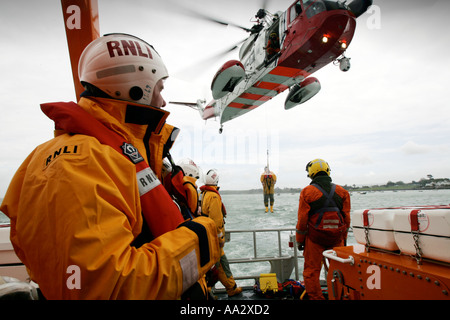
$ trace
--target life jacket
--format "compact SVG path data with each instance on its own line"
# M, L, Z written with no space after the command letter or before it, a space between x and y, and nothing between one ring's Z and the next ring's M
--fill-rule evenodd
M169 194L173 196L177 202L180 207L182 214L185 219L192 219L198 215L199 199L197 188L195 184L195 178L185 176L183 171L181 167L172 164L172 171L165 176L163 180L163 184Z
M331 183L331 189L329 194L321 187L317 184L311 184L320 191L323 195L318 201L323 201L322 205L310 210L308 222L308 235L312 241L325 247L332 247L338 244L342 240L347 228L341 208L338 206L333 198L335 194L336 185Z
M176 229L184 220L178 208L156 175L133 145L125 141L123 137L108 128L79 106L73 102L61 102L59 103L50 103L41 105L41 109L50 119L54 120L56 129L63 130L69 133L76 134L82 134L94 137L98 139L100 143L108 145L114 149L135 164L136 170L136 178L139 190L142 213L145 220L153 236L157 237L169 231Z
M263 183L263 192L266 194L274 193L274 188L276 180L276 176L271 172L269 173L263 173L261 176L261 183Z

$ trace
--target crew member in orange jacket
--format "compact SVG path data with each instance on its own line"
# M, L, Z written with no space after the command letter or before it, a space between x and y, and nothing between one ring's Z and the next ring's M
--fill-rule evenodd
M343 187L333 184L330 175L330 168L327 162L321 159L315 159L307 164L306 169L308 176L312 181L310 185L306 187L301 191L299 203L296 239L299 250L304 250L304 268L303 275L307 294L309 299L315 300L324 299L320 284L320 274L323 259L322 252L335 246L344 246L350 224L350 195Z
M39 146L30 154L15 174L0 209L11 219L11 241L18 256L25 265L32 280L38 284L45 298L50 299L178 299L200 279L221 258L215 223L204 216L185 222L178 208L160 182L163 158L175 139L175 128L164 123L169 113L161 109L166 104L161 94L168 74L165 65L153 47L137 37L123 34L110 34L95 40L87 46L80 58L79 77L86 90L78 103L58 103L41 105L42 110L55 121L55 137Z

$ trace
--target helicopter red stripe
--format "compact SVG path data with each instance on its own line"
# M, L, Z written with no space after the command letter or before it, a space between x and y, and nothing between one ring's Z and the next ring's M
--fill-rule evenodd
M249 109L249 110L257 108L258 106L251 105L239 103L232 102L227 106L240 109Z
M262 89L273 90L281 92L289 88L290 87L281 84L268 82L261 81L253 85L253 87Z
M240 95L240 98L252 100L257 101L268 101L273 97L268 96L255 94L247 93L244 92L244 93Z
M294 77L304 72L300 69L286 67L278 66L268 73L270 74L288 77Z

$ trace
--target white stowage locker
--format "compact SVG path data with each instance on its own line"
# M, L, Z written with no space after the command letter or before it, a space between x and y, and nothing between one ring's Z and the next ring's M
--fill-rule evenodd
M426 207L411 207L396 211L394 217L394 234L395 240L401 252L405 254L416 255L416 251L413 228L417 223L417 244L422 253L422 257L446 262L450 263L450 206L428 206Z
M393 224L394 218L394 211L391 209L371 209L369 210L355 210L352 216L352 221L354 237L358 243L366 245L366 239L365 228L367 229L368 233L369 246L391 251L395 251L399 249L395 241ZM367 215L366 222L366 227L364 223L364 216Z

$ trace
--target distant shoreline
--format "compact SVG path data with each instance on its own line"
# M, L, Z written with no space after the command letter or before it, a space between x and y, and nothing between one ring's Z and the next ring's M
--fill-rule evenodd
M369 187L371 186L359 187L356 188L352 187L344 186L344 188L350 192L357 192L380 191L404 191L415 190L419 191L424 190L441 190L450 189L450 186L440 187L421 187L405 185L406 186L392 186L388 187L380 186ZM260 189L252 189L248 190L220 190L220 193L225 195L228 194L262 194L264 190ZM274 194L300 194L302 188L276 188Z
M390 181L382 185L373 185L369 186L365 185L361 186L357 186L354 184L350 186L346 185L341 185L350 192L354 191L358 192L377 191L423 190L429 190L450 189L450 178L435 178L431 175L428 175L428 179L423 178L418 181L414 181L407 183L400 181L394 182ZM258 189L242 190L221 190L221 194L262 194L263 192L262 188ZM296 193L300 194L302 188L283 188L275 187L274 194L289 193Z

